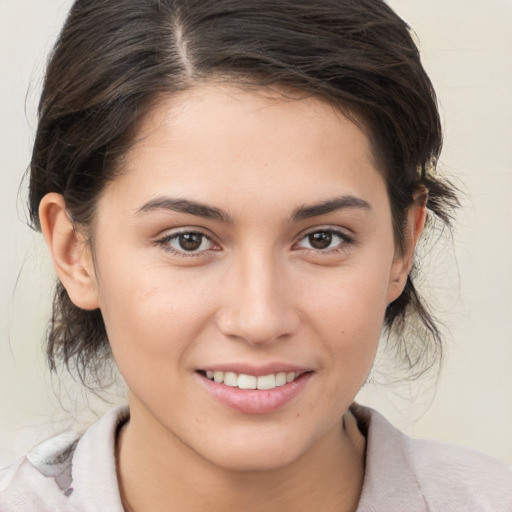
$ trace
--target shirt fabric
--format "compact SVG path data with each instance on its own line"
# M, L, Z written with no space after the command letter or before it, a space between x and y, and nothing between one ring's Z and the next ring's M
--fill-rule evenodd
M357 512L512 512L512 468L497 460L469 449L442 442L411 439L395 428L377 412L354 403L351 410L357 420L359 428L366 438L366 467L363 488ZM67 432L42 443L10 467L0 472L0 512L123 512L116 474L115 445L118 429L128 419L129 413L127 406L110 410L81 436Z

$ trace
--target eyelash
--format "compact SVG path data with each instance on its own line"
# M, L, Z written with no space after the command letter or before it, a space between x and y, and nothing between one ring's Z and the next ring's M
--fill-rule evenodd
M215 243L205 234L200 231L190 230L185 230L179 232L170 234L156 241L156 244L162 247L166 251L178 256L179 257L195 257L202 256L209 249L204 249L200 251L197 250L193 251L186 251L185 249L179 250L174 248L169 244L174 240L178 240L180 236L189 235L198 235L201 239L201 243L199 249L203 244L205 240L209 242L215 246Z
M316 249L313 247L305 247L304 249L314 252L318 254L332 254L347 250L350 245L354 243L354 240L344 232L340 230L331 228L316 228L306 233L301 237L297 243L298 244L303 241L316 234L327 234L334 238L335 236L341 240L334 247L330 248L320 249ZM310 241L308 245L311 245Z
M198 257L203 256L205 252L212 249L197 250L189 251L176 249L171 246L170 242L177 240L182 236L187 235L196 235L202 238L198 249L202 246L205 240L216 246L210 237L200 231L188 230L170 234L156 241L157 245L161 246L164 250L180 257ZM347 250L349 245L353 244L353 239L345 233L339 230L331 228L317 228L304 234L294 245L295 246L301 242L316 234L325 234L341 239L334 248L316 249L313 247L302 247L303 249L314 252L318 254L332 254Z

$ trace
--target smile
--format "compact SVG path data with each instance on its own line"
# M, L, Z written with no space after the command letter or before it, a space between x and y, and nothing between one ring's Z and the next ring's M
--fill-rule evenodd
M265 370L261 368L251 373L251 369L238 369L249 373L240 373L233 371L228 371L220 370L197 370L196 373L201 377L199 381L206 392L218 402L240 413L247 414L265 414L277 411L284 407L304 390L315 372L311 370L299 369L286 368L290 371L279 371L271 373L271 367Z
M285 385L294 381L301 374L293 372L282 372L259 376L244 374L239 374L234 372L214 371L206 371L205 374L208 379L217 383L220 383L230 387L236 387L240 389L251 390L270 390Z

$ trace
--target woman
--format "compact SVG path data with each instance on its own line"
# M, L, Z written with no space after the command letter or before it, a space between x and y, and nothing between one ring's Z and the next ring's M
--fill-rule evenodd
M75 366L84 382L91 382L112 356L128 387L129 408L113 410L78 439L60 436L30 453L1 475L0 510L272 510L509 510L512 505L510 472L504 464L459 448L408 440L375 412L352 403L370 371L383 327L399 340L399 352L416 373L433 364L421 354L440 353L440 334L412 283L414 251L429 215L448 223L456 199L453 189L436 175L435 166L441 147L441 129L433 90L405 23L381 1L234 1L78 0L74 5L50 61L40 105L40 117L31 166L30 211L34 225L44 233L59 279L48 343L49 363Z

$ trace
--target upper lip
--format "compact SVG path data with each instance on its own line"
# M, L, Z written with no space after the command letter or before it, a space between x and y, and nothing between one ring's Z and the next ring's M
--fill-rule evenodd
M241 362L236 363L227 363L207 365L197 370L206 371L215 371L230 372L255 376L263 376L271 374L284 373L288 373L292 372L297 374L312 371L312 368L294 364L277 362L271 362L261 365L257 365Z

